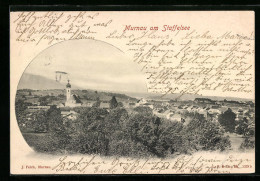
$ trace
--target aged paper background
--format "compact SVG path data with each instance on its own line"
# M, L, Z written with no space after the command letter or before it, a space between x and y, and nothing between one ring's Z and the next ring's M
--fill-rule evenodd
M254 85L254 11L229 11L179 12L90 12L10 12L10 79L11 93L10 97L11 137L11 174L148 174L157 173L161 174L188 173L253 173L255 169L255 155L254 150L244 152L199 152L192 155L183 155L170 159L146 159L108 158L97 156L75 155L52 155L36 153L25 142L17 124L15 113L15 97L19 80L29 63L41 52L47 48L62 41L71 40L93 39L106 42L118 48L131 60L137 64L147 74L147 87L149 92L158 92L162 94L177 93L187 93L211 96L233 97L251 99L255 98ZM195 71L191 68L207 67L203 74L198 76L193 85L187 79L175 78L181 76L180 71ZM220 79L217 69L210 77L206 75L212 66L227 70ZM201 48L205 51L194 59L199 44L210 44L210 50ZM176 25L186 27L186 30L169 30L167 25L172 26ZM172 74L175 79L167 77L163 80L164 70L168 75ZM130 27L139 27L139 29L131 29ZM240 165L239 168L233 165ZM174 71L170 67L175 67ZM75 166L68 165L69 163ZM42 166L46 168L37 167Z

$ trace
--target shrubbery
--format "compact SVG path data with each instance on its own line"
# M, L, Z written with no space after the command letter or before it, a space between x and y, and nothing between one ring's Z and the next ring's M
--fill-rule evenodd
M251 149L255 148L255 142L254 138L252 138L246 137L240 146L240 149L243 150L247 149Z
M220 127L219 123L209 121L205 119L202 115L198 114L196 114L193 119L183 130L183 134L185 138L188 142L186 144L188 148L187 150L193 150L193 149L197 151L200 150L220 150L222 151L226 149L230 148L231 144L230 143L229 138L224 136L224 130Z
M131 115L123 108L117 107L109 111L99 108L82 108L73 109L79 114L77 120L64 122L62 120L59 109L52 108L46 113L48 118L48 132L47 136L49 141L39 144L32 145L37 151L46 152L64 152L88 154L97 154L109 156L115 155L120 156L143 157L147 156L166 157L176 153L191 153L200 150L224 150L230 147L230 143L228 137L224 137L224 132L217 123L206 120L203 116L196 114L193 119L187 126L179 122L174 122L154 116L150 108L140 107L135 108L135 112Z
M245 140L241 143L240 148L242 150L249 149L253 149L255 146L255 127L253 122L249 123L248 119L246 118L240 119L236 127L236 133L242 135L243 135L244 139Z
M153 113L152 114L152 109L149 107L137 106L139 107L135 107L134 110L135 111L140 114L152 115Z

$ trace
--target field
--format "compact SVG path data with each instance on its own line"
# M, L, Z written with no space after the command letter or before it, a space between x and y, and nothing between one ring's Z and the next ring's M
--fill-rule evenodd
M48 135L48 133L22 133L26 142L33 148L33 145L47 145L52 143L49 141L51 141Z
M244 139L242 136L234 133L230 134L226 134L230 137L231 145L231 149L235 151L239 150L239 148Z

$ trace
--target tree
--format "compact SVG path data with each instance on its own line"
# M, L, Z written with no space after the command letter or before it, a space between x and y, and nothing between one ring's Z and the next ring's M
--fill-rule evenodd
M223 113L219 115L218 120L221 125L225 130L227 132L233 133L235 130L236 121L235 123L236 115L229 107L228 110Z
M49 110L47 111L46 115L48 122L48 128L49 132L62 131L64 130L63 121L61 116L61 112L60 109L59 109L55 106L51 106Z
M30 120L29 122L26 118L28 113L27 111L27 107L32 105L32 103L24 102L23 100L19 99L19 100L15 102L15 111L18 124L20 127L20 129L22 125L27 125L24 127L28 127L26 126L30 125Z
M248 125L248 121L246 117L242 118L244 119L240 119L236 127L236 130L235 130L237 134L244 135L247 131Z
M118 102L118 107L124 107L124 106L122 102Z
M135 107L134 110L135 111L142 114L152 115L153 113L152 109L150 107L138 106L139 107Z
M106 124L110 124L112 123L117 125L121 123L126 121L128 119L128 115L127 111L123 108L117 108L112 110L111 110L109 114L109 115L106 116L105 121L106 119Z
M64 126L63 121L60 110L54 106L50 106L52 107L47 111L41 111L37 113L36 114L36 119L37 121L35 126L37 126L38 131L44 131L43 129L45 126L44 122L47 122L46 129L49 131L40 139L42 139L32 145L35 150L41 152L63 153L64 153L65 150L69 150L68 149L69 144L70 146L71 138Z
M128 128L130 132L131 137L131 141L137 144L142 145L144 152L146 149L146 154L159 157L164 157L175 152L178 149L182 147L182 135L178 133L182 130L182 124L177 122L170 122L166 120L162 121L161 118L152 115L152 114L148 115L147 113L138 113L140 114L135 114L130 117L128 124Z
M96 101L92 106L92 107L97 108L100 106L101 102L102 101Z
M118 103L114 95L110 101L110 109L113 109L117 107L118 105Z
M39 100L41 106L46 106L48 103L48 99L47 101L48 96L42 96L44 97L40 97Z
M47 112L48 127L49 135L53 144L54 149L59 151L62 150L66 150L66 148L68 145L71 139L71 138L65 128L62 117L61 118L61 113L60 109L56 108L56 106L51 106L51 107Z
M196 150L194 151L205 150L220 150L222 151L230 147L230 141L227 136L226 138L224 135L224 131L220 127L219 123L216 123L205 119L203 115L197 114L196 113L192 121L182 130L183 140L188 141L182 145L186 145L182 147L187 147L187 151L191 151Z
M63 94L59 94L57 97L57 98L62 100L65 99L65 95Z
M22 100L19 99L16 103L15 101L15 108L16 116L19 117L19 115L22 115L26 109L27 108L27 104Z
M246 137L242 143L241 142L240 149L242 150L251 149L255 148L255 139L253 138Z
M34 131L37 132L47 132L48 126L47 118L46 116L46 112L44 111L39 111L35 113L35 120L33 121L34 123L33 122Z
M78 118L75 122L79 123L79 125L76 130L73 137L73 141L72 139L69 146L69 150L72 151L81 153L86 154L98 154L107 155L108 153L108 148L109 140L106 134L105 128L107 130L104 119L108 114L106 110L98 108L88 108L83 110L81 110Z

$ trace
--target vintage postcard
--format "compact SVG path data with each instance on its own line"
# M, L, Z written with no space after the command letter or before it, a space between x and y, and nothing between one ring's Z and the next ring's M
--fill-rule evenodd
M37 12L10 12L10 143L10 158L11 174L210 174L255 173L255 21L254 11L67 11Z

